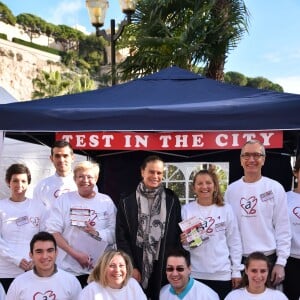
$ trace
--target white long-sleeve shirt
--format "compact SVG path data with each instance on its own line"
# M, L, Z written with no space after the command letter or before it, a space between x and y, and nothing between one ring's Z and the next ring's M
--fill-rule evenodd
M291 235L289 219L288 215L286 194L281 184L276 181L266 177L263 177L254 183L246 183L242 178L229 185L225 195L225 201L231 205L237 218L242 239L243 249L243 255L246 256L255 251L260 251L266 253L276 252L277 256L276 263L285 266L288 257L290 253Z
M288 191L287 194L288 209L290 221L292 237L291 243L291 247L290 256L295 258L300 259L300 194L292 191Z
M96 231L98 231L101 238L111 246L115 243L116 208L111 198L107 195L98 193L92 198L82 198L77 191L63 194L56 201L50 212L50 216L46 221L46 230L52 233L59 232L69 245L74 245L74 241L82 236L82 231L76 226L71 226L71 209L89 209L91 213L89 221L91 221ZM87 274L91 270L83 269L77 261L76 261L68 254L60 248L58 252L57 265L64 270L71 272L75 275Z
M33 199L27 198L21 202L15 202L7 198L0 200L0 278L13 278L25 271L18 266L23 258L29 261L30 243L33 235L44 229L44 215L45 209L42 203L36 203Z
M204 241L200 246L188 249L191 255L191 261L192 277L200 279L213 280L230 280L234 277L236 278L241 277L240 271L244 269L241 263L242 255L242 248L240 235L235 217L229 204L225 204L224 206L211 205L207 206L202 206L195 201L187 204L182 207L182 220L188 219L194 216L198 217L204 221L204 228L202 233L208 236L208 239Z
M65 193L73 191L77 191L77 187L73 178L73 172L64 177L60 176L56 173L53 175L43 179L40 181L38 183L34 189L33 198L41 201L45 205L48 210L52 207L56 199L61 195Z

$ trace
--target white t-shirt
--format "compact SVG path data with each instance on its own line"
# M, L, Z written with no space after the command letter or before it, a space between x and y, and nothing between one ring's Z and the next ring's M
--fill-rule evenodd
M77 300L77 298L82 289L80 284L77 278L71 274L59 269L58 268L56 273L49 277L40 277L35 274L32 270L24 273L15 278L11 284L9 288L7 293L6 300L27 300L31 299L38 300Z
M0 200L0 278L13 278L25 271L18 266L23 258L29 260L30 244L33 235L44 229L44 223L45 209L42 203L36 203L33 199L27 198L21 202L15 202L7 198Z
M281 291L268 288L262 293L258 294L253 294L248 292L246 288L242 288L240 289L234 290L228 294L225 298L225 300L288 300L288 299Z
M62 195L56 200L54 205L50 211L50 215L46 222L46 230L51 233L55 233L56 232L61 233L62 236L70 246L75 248L76 244L80 243L83 234L86 234L77 227L71 225L72 212L75 209L89 210L90 212L89 220L93 225L95 229L99 234L103 241L107 242L110 247L114 246L115 239L116 208L111 198L107 195L98 193L92 198L82 198L77 191L75 192L69 192ZM76 275L89 274L90 270L86 268L83 269L79 263L68 254L60 248L59 248L57 260L57 265L62 269Z
M82 291L79 296L78 300L145 300L147 299L141 287L135 279L130 278L126 286L120 289L113 289L109 287L102 287L99 283L93 282L89 283Z

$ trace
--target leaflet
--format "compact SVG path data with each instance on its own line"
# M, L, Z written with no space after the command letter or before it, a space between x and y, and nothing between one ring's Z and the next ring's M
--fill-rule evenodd
M186 233L187 237L187 242L189 243L189 247L193 248L196 247L200 246L203 242L209 238L206 234L203 233L203 229L202 220L198 217L194 216L179 223L180 229L181 227L182 232Z

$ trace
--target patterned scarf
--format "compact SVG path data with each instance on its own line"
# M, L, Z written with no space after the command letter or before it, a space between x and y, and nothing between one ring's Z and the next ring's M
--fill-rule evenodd
M164 234L166 218L166 196L163 185L161 185L155 189L147 189L143 182L140 182L136 191L136 196L138 207L138 225L136 245L143 249L143 258L142 281L142 285L144 289L148 287L148 281L151 275L153 268L153 263L158 257L160 248L160 244ZM149 206L149 201L153 202L151 208Z

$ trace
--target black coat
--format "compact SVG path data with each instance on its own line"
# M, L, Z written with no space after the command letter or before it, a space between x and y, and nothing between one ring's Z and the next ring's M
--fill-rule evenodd
M180 236L181 231L178 224L181 220L181 207L178 198L174 192L169 189L165 189L166 195L166 217L165 232L160 247L159 258L154 267L146 292L147 296L154 300L158 299L159 297L160 288L167 283L165 269L166 257L168 248L177 247L181 247ZM136 197L136 192L127 197L120 200L117 212L116 221L116 238L117 248L122 250L128 254L132 259L134 268L137 268L142 274L143 252L142 248L137 247L136 243L138 224L138 209Z

